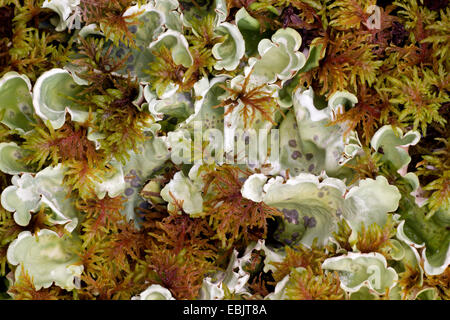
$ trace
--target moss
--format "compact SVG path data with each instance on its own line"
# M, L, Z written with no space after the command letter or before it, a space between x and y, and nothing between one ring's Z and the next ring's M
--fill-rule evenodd
M65 13L44 6L44 0L0 0L0 78L12 70L31 79L26 92L17 91L12 103L17 109L2 108L0 119L13 118L19 111L30 115L29 123L17 129L0 123L0 179L1 194L27 174L31 179L50 166L61 166L63 172L62 186L76 215L69 233L44 190L18 191L18 203L38 194L40 206L29 211L30 221L26 226L17 225L8 199L2 199L0 210L0 298L29 299L132 299L153 285L175 299L197 299L205 290L227 299L348 299L363 296L387 300L400 291L400 299L414 299L424 290L434 290L436 298L448 300L449 206L450 193L449 160L449 1L407 0L386 1L338 0L212 0L181 1L81 0L77 6L61 1ZM307 161L303 168L281 169L275 161L253 167L224 163L201 166L196 177L191 176L192 165L177 165L169 159L181 129L187 128L187 137L194 138L193 119L219 131L243 128L289 129L285 147L289 160ZM43 230L79 239L76 268L84 267L69 291L55 284L36 290L39 286L23 267L8 260L8 249L22 232L37 235ZM313 203L331 198L325 189L304 196L306 205L282 212L264 202L271 184L289 188L297 175L343 187L335 202L346 201L347 207L324 202L333 223ZM383 277L399 280L396 286L374 292L371 286L348 283L353 276L373 281L375 276L326 271L323 266L329 258L337 269L345 256L386 261ZM47 71L58 69L71 82L54 84L55 92L48 93L38 80ZM379 192L402 197L388 212L375 212L378 204L369 202ZM310 239L309 247L292 240L316 226L324 229L325 239ZM192 190L177 192L190 198L176 199L169 189L188 186L172 182L188 172ZM252 189L243 191L246 180L255 173L265 180ZM355 193L375 211L369 214L351 198ZM339 134L313 135L317 128L340 128ZM385 142L373 143L378 131L392 132ZM332 179L318 173L329 166L336 169ZM6 279L7 273L21 275L10 284ZM413 143L404 138L410 131L418 140ZM352 101L339 107L341 95ZM378 181L379 190L363 182ZM278 235L283 232L294 237L281 239ZM212 143L203 138L202 150ZM370 5L378 5L377 11L369 11Z

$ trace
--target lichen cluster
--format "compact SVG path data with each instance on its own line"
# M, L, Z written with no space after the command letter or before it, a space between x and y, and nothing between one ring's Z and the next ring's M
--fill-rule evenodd
M450 181L449 98L449 1L407 0L385 1L359 0L0 0L0 299L63 299L72 300L119 299L132 300L173 299L414 300L448 300L450 296ZM261 144L269 147L253 159L249 155Z

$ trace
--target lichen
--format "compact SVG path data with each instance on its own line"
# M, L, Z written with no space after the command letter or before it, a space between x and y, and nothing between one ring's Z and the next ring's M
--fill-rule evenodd
M137 0L0 0L0 299L163 300L261 300L265 299L322 300L449 300L450 250L449 78L449 14L448 1L387 1L337 0Z

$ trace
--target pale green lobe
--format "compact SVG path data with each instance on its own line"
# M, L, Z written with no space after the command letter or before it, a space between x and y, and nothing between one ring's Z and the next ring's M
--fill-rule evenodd
M257 202L261 202L263 198L263 187L266 182L268 178L263 174L254 174L250 176L249 176L244 183L241 189L241 193L243 197L252 201Z
M438 294L437 288L436 287L432 287L430 288L426 288L422 290L420 290L415 299L418 300L441 300Z
M258 45L258 51L261 57L260 59L252 58L249 59L249 67L253 69L252 78L257 84L261 84L265 82L273 83L278 79L285 81L295 76L296 72L304 66L306 59L303 53L298 52L302 41L300 34L292 28L288 28L284 29L279 29L272 37L272 41L268 39L261 40Z
M44 229L33 235L28 231L23 231L18 236L9 246L7 252L7 258L9 263L16 266L15 276L16 281L20 281L23 269L32 280L36 290L50 287L53 283L58 286L67 290L71 290L75 288L75 278L79 278L83 270L83 266L79 264L79 258L76 252L80 249L80 242L74 238L69 236L59 237L57 233L48 229Z
M29 174L25 174L21 177L17 176L13 176L11 185L4 189L1 195L1 201L2 207L11 212L14 212L14 219L17 224L21 226L27 226L31 218L31 212L35 212L39 209L40 199L39 193L35 190L36 188L33 177Z
M103 33L95 23L91 23L93 24L86 25L81 28L78 35L81 37L85 38L91 35L96 35L103 36Z
M194 105L191 97L189 93L175 93L164 99L158 99L157 95L153 93L148 85L144 89L144 94L145 98L148 103L148 109L157 122L163 119L165 115L171 116L183 121L189 117L194 111Z
M12 129L17 129L21 132L26 132L32 130L32 124L36 122L33 118L33 112L31 92L31 83L26 75L21 75L15 72L7 72L0 80L0 122Z
M145 71L148 67L149 62L151 62L153 58L151 51L148 47L153 40L164 31L165 18L164 13L154 7L152 3L141 6L136 5L131 7L125 12L123 16L126 17L134 14L138 14L135 19L139 24L129 26L129 31L134 34L135 46L129 47L120 42L118 47L114 48L114 54L119 58L124 58L128 53L129 55L125 68L119 72L125 75L129 72L133 75L135 75L142 81L147 80L148 76Z
M287 285L290 279L290 274L284 277L281 281L277 282L277 283L273 292L267 295L264 299L267 300L286 300L287 298L285 294L286 285ZM300 269L304 269L300 267L301 268L296 268L296 270L300 271Z
M341 159L340 164L343 164L353 159L357 154L363 150L362 145L359 139L357 131L353 131L348 134L347 140L345 143L343 153L344 151L344 156L342 160Z
M248 13L244 7L240 8L235 16L235 20L236 24L240 31L244 39L245 43L245 48L247 56L251 56L257 53L257 48L262 36L259 31L260 31L260 25L257 19L255 19Z
M410 186L412 190L411 195L412 195L418 190L420 186L420 182L418 177L415 173L411 172L408 172L407 174L402 177L409 185Z
M419 207L416 203L414 197L408 194L403 194L398 211L400 223L397 228L397 238L417 248L426 247L422 252L422 257L424 261L424 269L427 274L432 275L437 275L443 273L450 263L450 211L442 208L430 216L427 206Z
M167 135L167 142L169 147L171 151L171 159L175 164L179 165L183 163L187 164L192 162L192 142L191 135L189 131L185 129L179 129L174 131L170 131Z
M107 171L102 173L99 177L99 181L94 181L95 186L94 189L96 194L99 199L103 199L107 194L111 198L116 197L123 193L126 187L124 175L122 165L114 160L110 162L111 169Z
M422 286L423 276L422 278L423 270L420 263L421 259L419 254L415 246L407 243L401 240L399 236L397 234L398 242L402 246L404 254L401 258L401 262L405 265L406 264L419 270L421 274L421 277L418 284ZM390 241L394 240L396 239L390 239L392 240Z
M263 197L263 202L278 209L283 213L284 217L274 236L278 240L288 245L293 245L301 243L310 247L316 238L318 245L325 245L336 230L343 201L343 196L346 190L345 184L341 180L325 177L321 182L318 177L311 174L302 173L295 177L292 177L283 184L281 181L270 180L264 188L265 194Z
M345 200L345 206L343 214L349 223L353 231L353 238L361 229L363 224L367 228L374 223L383 228L387 220L387 213L392 212L397 210L401 195L396 186L390 185L384 176L377 176L375 180L369 178L360 181L358 186L353 187L346 195Z
M36 114L44 121L48 120L54 129L58 129L62 127L65 121L67 111L71 116L72 121L79 122L83 122L87 120L89 113L87 109L77 104L73 99L80 98L79 95L83 88L75 82L73 78L69 72L63 69L51 69L40 76L37 80L33 90L33 104Z
M56 25L55 30L59 32L65 30L68 23L68 19L70 15L76 8L80 4L80 0L45 0L43 4L42 3L42 8L47 8L52 10L57 13L59 17L54 24Z
M182 203L182 208L184 212L190 215L194 215L199 214L203 212L203 200L200 188L180 171L176 173L172 179L161 191L161 196L164 200L168 202L168 211L173 212L179 209L175 203Z
M405 257L406 253L406 251L402 243L399 241L395 239L390 239L391 247L389 253L393 260L399 261L403 259Z
M241 256L237 250L233 250L227 267L225 271L218 271L211 276L204 279L202 287L199 293L199 299L204 300L220 300L224 298L225 292L225 288L234 295L245 296L250 296L248 285L248 281L250 278L250 273L245 271L245 267L251 264L252 257L252 253L263 250L264 251L269 250L265 245L264 240L258 240L260 241L250 243Z
M166 142L163 138L154 136L138 146L138 152L131 152L130 157L123 167L124 178L126 187L124 193L127 200L121 213L125 216L127 220L134 220L137 226L139 226L140 218L135 212L136 208L142 205L146 205L147 201L139 195L146 182L150 179L155 172L163 168L164 164L170 156Z
M177 0L160 0L155 3L152 1L146 4L142 5L137 4L128 8L123 15L124 17L133 16L137 17L143 25L138 26L136 34L136 38L140 40L146 38L151 39L157 29L160 34L164 25L173 30L180 31L181 33L181 24L180 15L176 10L179 4ZM152 14L157 13L160 17L159 19L159 24L154 23L158 20L153 20Z
M450 263L450 247L447 243L447 251L443 250L441 252L437 252L440 256L444 256L445 258L443 259L439 257L428 255L427 256L427 252L426 248L424 249L423 254L426 258L424 264L424 269L427 274L432 275L438 275L443 273L448 267ZM436 255L436 252L433 254Z
M285 259L286 255L285 251L283 249L279 248L273 248L269 246L266 246L265 241L266 240L258 240L258 244L265 255L264 262L263 272L267 273L270 271L275 272L277 268L275 267L274 263L280 263Z
M347 110L345 109L347 108L352 108L358 101L357 97L353 94L349 92L345 91L337 91L331 96L330 97L328 103L328 108L337 113L339 109Z
M319 61L321 58L320 53L322 49L323 45L321 44L317 46L310 46L309 54L304 66L298 71L294 78L285 82L283 88L279 92L279 96L278 101L279 105L283 108L288 108L292 106L293 102L293 94L296 88L299 86L302 73L307 72L312 69L319 66Z
M393 268L387 266L387 262L383 255L376 253L359 254L357 253L349 253L349 254L327 259L322 263L322 268L328 270L337 271L341 282L341 288L348 292L356 292L364 285L380 294L384 294L387 289L393 288L398 278L397 274Z
M283 219L280 223L274 235L276 239L290 246L301 243L310 247L316 238L318 245L325 245L332 237L342 216L347 220L353 231L351 237L354 238L361 229L362 223L367 227L376 222L382 228L386 222L389 212L397 210L400 194L395 186L389 185L383 176L378 176L376 180L370 179L361 180L360 184L348 190L343 181L339 179L329 178L325 175L319 176L303 173L290 178L285 183L280 179L270 179L264 187L263 202L280 210L283 214Z
M202 286L199 291L198 300L222 300L224 297L224 291L222 288L221 281L219 280L214 281L211 277L205 277L203 280Z
M424 272L421 265L421 259L417 250L414 246L408 244L403 241L394 239L390 239L390 242L395 242L395 246L401 248L398 252L402 251L401 257L396 255L395 253L390 252L390 256L395 260L394 266L399 273L404 272L407 268L411 268L416 270L419 274L418 279L416 279L416 284L419 288L423 286L423 276ZM401 288L397 285L389 292L389 298L399 300L405 297L405 295L399 292ZM406 293L406 299L415 299L418 294L416 290L411 290Z
M378 300L379 298L377 294L373 292L374 291L370 289L366 286L362 286L359 290L350 294L350 300Z
M169 290L157 284L153 284L146 289L137 296L132 298L132 300L175 300Z
M214 32L221 36L225 37L225 42L217 43L212 49L212 53L215 59L218 60L214 66L215 70L220 70L224 69L230 71L236 69L245 53L245 45L243 37L236 25L227 22L223 22L218 26L214 29Z
M195 110L194 112L180 127L188 129L193 129L194 124L197 122L201 122L204 130L209 129L218 129L223 131L224 123L223 115L224 113L222 108L214 108L222 102L220 98L226 91L221 87L229 76L221 76L208 80L207 78L203 78L194 85L195 94L197 99L194 106Z
M389 300L402 300L402 292L401 288L397 285L390 289L388 294Z
M7 174L13 175L28 172L32 172L32 169L30 167L26 166L23 160L26 155L26 151L20 147L14 142L2 142L0 145L0 171Z
M306 90L298 89L293 96L293 108L288 111L286 116L281 123L279 128L280 132L280 163L282 171L288 169L293 176L303 172L305 173L320 174L324 169L329 176L350 179L352 173L350 169L342 166L349 159L348 155L344 156L344 151L350 138L345 136L345 127L338 125L331 125L330 123L333 119L334 101L329 102L327 107L320 109L316 107L316 98L312 88Z
M63 185L64 169L60 164L55 167L48 167L37 173L34 177L30 174L26 173L21 176L15 175L12 179L12 185L7 187L1 194L1 202L3 207L7 210L14 213L14 219L17 224L21 226L27 226L31 218L31 213L36 212L43 204L51 209L52 213L49 217L50 222L56 224L65 224L65 229L72 233L78 223L78 213L72 203L72 199L67 196L69 189Z
M150 44L149 48L152 49L158 48L163 45L171 51L172 57L174 62L178 65L182 65L187 68L191 66L193 62L193 59L188 48L189 46L187 41L183 34L179 32L171 30L168 30L159 36L155 41Z
M228 15L228 11L227 4L226 0L214 0L215 7L214 10L216 12L216 16L217 24L221 24L220 23L225 21Z
M164 24L170 29L182 32L182 23L181 19L180 14L177 10L179 6L179 2L176 0L164 0L162 1L156 1L155 5L155 9L163 13L164 18L165 22Z
M411 160L407 150L408 146L417 144L421 137L419 132L415 131L409 131L404 134L400 128L394 128L390 125L386 125L377 130L371 140L371 145L374 150L379 151L381 147L383 151L383 160L391 162L395 169L399 170L408 165Z
M214 0L208 1L207 5L192 5L192 2L188 1L183 1L184 3L188 3L188 5L182 9L181 17L182 23L185 27L192 28L192 22L202 17L210 15L214 15L214 25L216 26L220 24L225 21L228 15L228 11L227 4L226 0ZM193 29L194 34L196 34L195 30Z

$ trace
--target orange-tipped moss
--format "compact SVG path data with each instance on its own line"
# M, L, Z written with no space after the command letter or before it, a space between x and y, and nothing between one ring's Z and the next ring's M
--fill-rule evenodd
M84 71L78 73L79 76L89 82L91 84L85 87L83 93L89 93L98 91L102 94L106 94L106 89L110 88L114 85L113 80L119 77L113 74L124 67L129 55L126 55L123 59L118 59L112 56L113 45L106 48L105 39L80 38L79 54L80 58L72 60L72 63Z
M285 247L286 251L286 256L282 262L272 262L276 269L276 270L273 274L275 281L281 281L286 275L290 274L293 269L300 267L306 268L310 268L314 273L319 274L322 272L321 266L323 262L328 256L324 248L317 248L314 244L311 249L304 246L300 244L300 245L294 248Z
M4 0L0 2L0 77L8 71L15 71L26 75L34 82L41 74L49 69L57 67L61 67L68 62L68 56L73 44L73 39L56 32L49 28L43 28L40 24L47 21L54 14L50 9L42 8L43 0L32 0L16 1Z
M294 270L291 274L289 281L286 286L286 295L289 299L296 300L345 300L345 292L340 287L340 281L337 273L317 274L308 267L303 271Z
M436 288L439 296L444 300L450 300L450 269L448 266L444 271L444 272L438 275L432 276L426 275L425 273L424 281L424 285Z
M104 236L105 231L107 235L110 230L117 231L118 223L119 221L124 220L119 211L123 208L124 199L120 197L111 198L106 196L102 199L90 199L77 202L77 208L85 214L82 224L82 237L84 241L84 246L86 246L89 242L95 238Z
M358 102L350 109L342 113L337 114L336 119L333 123L345 123L346 128L345 135L346 135L355 129L358 133L359 137L364 138L365 144L367 145L377 129L380 127L381 119L392 107L389 105L386 94L379 94L374 89L369 88L364 84L359 87L357 96Z
M102 199L84 201L78 204L79 209L85 213L84 220L81 225L80 237L83 241L82 248L79 253L80 261L84 268L81 278L82 286L79 292L80 299L129 299L145 289L145 283L139 281L139 273L138 266L145 258L145 252L151 243L145 231L136 229L133 222L128 221L120 214L124 201L121 197L111 198L107 196Z
M356 246L359 251L363 253L377 252L387 255L385 250L390 244L390 240L396 233L395 225L392 216L388 216L388 218L384 226L380 227L378 224L374 223L368 227L363 224L362 223L361 230L357 235Z
M263 275L261 272L258 276L249 281L249 290L252 294L248 299L245 295L243 299L250 300L260 300L262 299L270 293L269 289L267 287L268 285L267 280L263 279Z
M357 161L353 162L348 162L343 165L354 170L355 176L349 184L352 184L361 179L370 178L375 179L381 170L382 165L383 163L381 162L382 154L372 153L372 150L367 147L363 147L363 155L358 156Z
M194 51L193 58L194 58L192 66L188 68L174 62L171 51L164 45L153 51L155 61L149 64L149 68L144 71L150 76L150 83L153 90L164 92L164 88L172 84L178 85L178 92L187 92L192 89L197 80L200 75L199 71L204 65L210 63L210 57L205 52L207 51Z
M420 282L421 277L420 270L416 267L411 266L406 263L404 272L399 273L399 279L396 285L401 288L402 299L406 299L408 296L413 295L419 291L421 287Z
M315 44L324 44L325 56L321 62L319 68L315 68L305 73L301 78L309 84L312 84L314 88L318 88L320 94L326 94L327 98L337 91L344 90L357 92L360 86L366 84L370 86L375 82L376 78L375 76L382 63L381 61L375 59L375 56L372 51L374 45L370 44L370 34L363 32L357 34L341 32L334 32L328 31L325 37L316 39Z
M267 219L282 215L277 209L269 206L262 202L254 202L243 197L241 193L242 184L241 178L246 179L251 173L230 165L223 165L213 170L207 171L204 176L205 185L203 194L211 193L204 205L206 215L209 219L210 224L216 232L215 238L220 239L223 248L228 248L240 241L247 243L253 240L257 240L265 237L267 233Z
M175 215L171 214L160 221L155 223L160 231L151 233L151 234L160 243L171 250L176 254L180 253L182 250L186 252L186 255L201 259L215 259L217 254L217 248L210 239L214 236L214 232L205 219L199 218L192 218L188 215L184 213L180 215Z
M338 227L337 232L333 232L333 237L337 242L341 248L349 252L351 252L352 251L352 247L350 243L349 244L349 239L352 232L352 231L349 225L345 219L341 219L338 223Z
M195 299L198 295L200 289L202 285L203 279L206 274L214 269L212 265L206 262L201 263L197 260L190 259L182 252L176 254L170 250L154 247L149 250L145 265L146 275L145 279L151 284L158 284L170 290L175 299Z
M31 133L24 136L25 140L22 146L25 150L29 151L29 155L25 159L26 164L36 164L39 171L43 166L48 164L55 165L60 162L71 160L76 161L83 161L88 163L92 166L100 161L102 156L101 152L96 151L94 143L87 138L87 128L73 122L67 121L60 129L54 130L49 122L46 126L40 121Z
M55 285L53 285L48 288L41 288L40 290L36 290L32 279L24 269L22 271L20 278L16 280L14 284L9 288L8 293L14 297L14 300L73 300L73 294Z
M92 23L95 23L99 25L107 38L117 44L122 41L130 45L134 45L134 34L129 29L130 26L136 25L139 23L136 18L143 10L123 18L123 15L130 6L134 5L136 1L130 0L116 0L112 1L108 0L80 0L80 4L82 20L88 25Z

